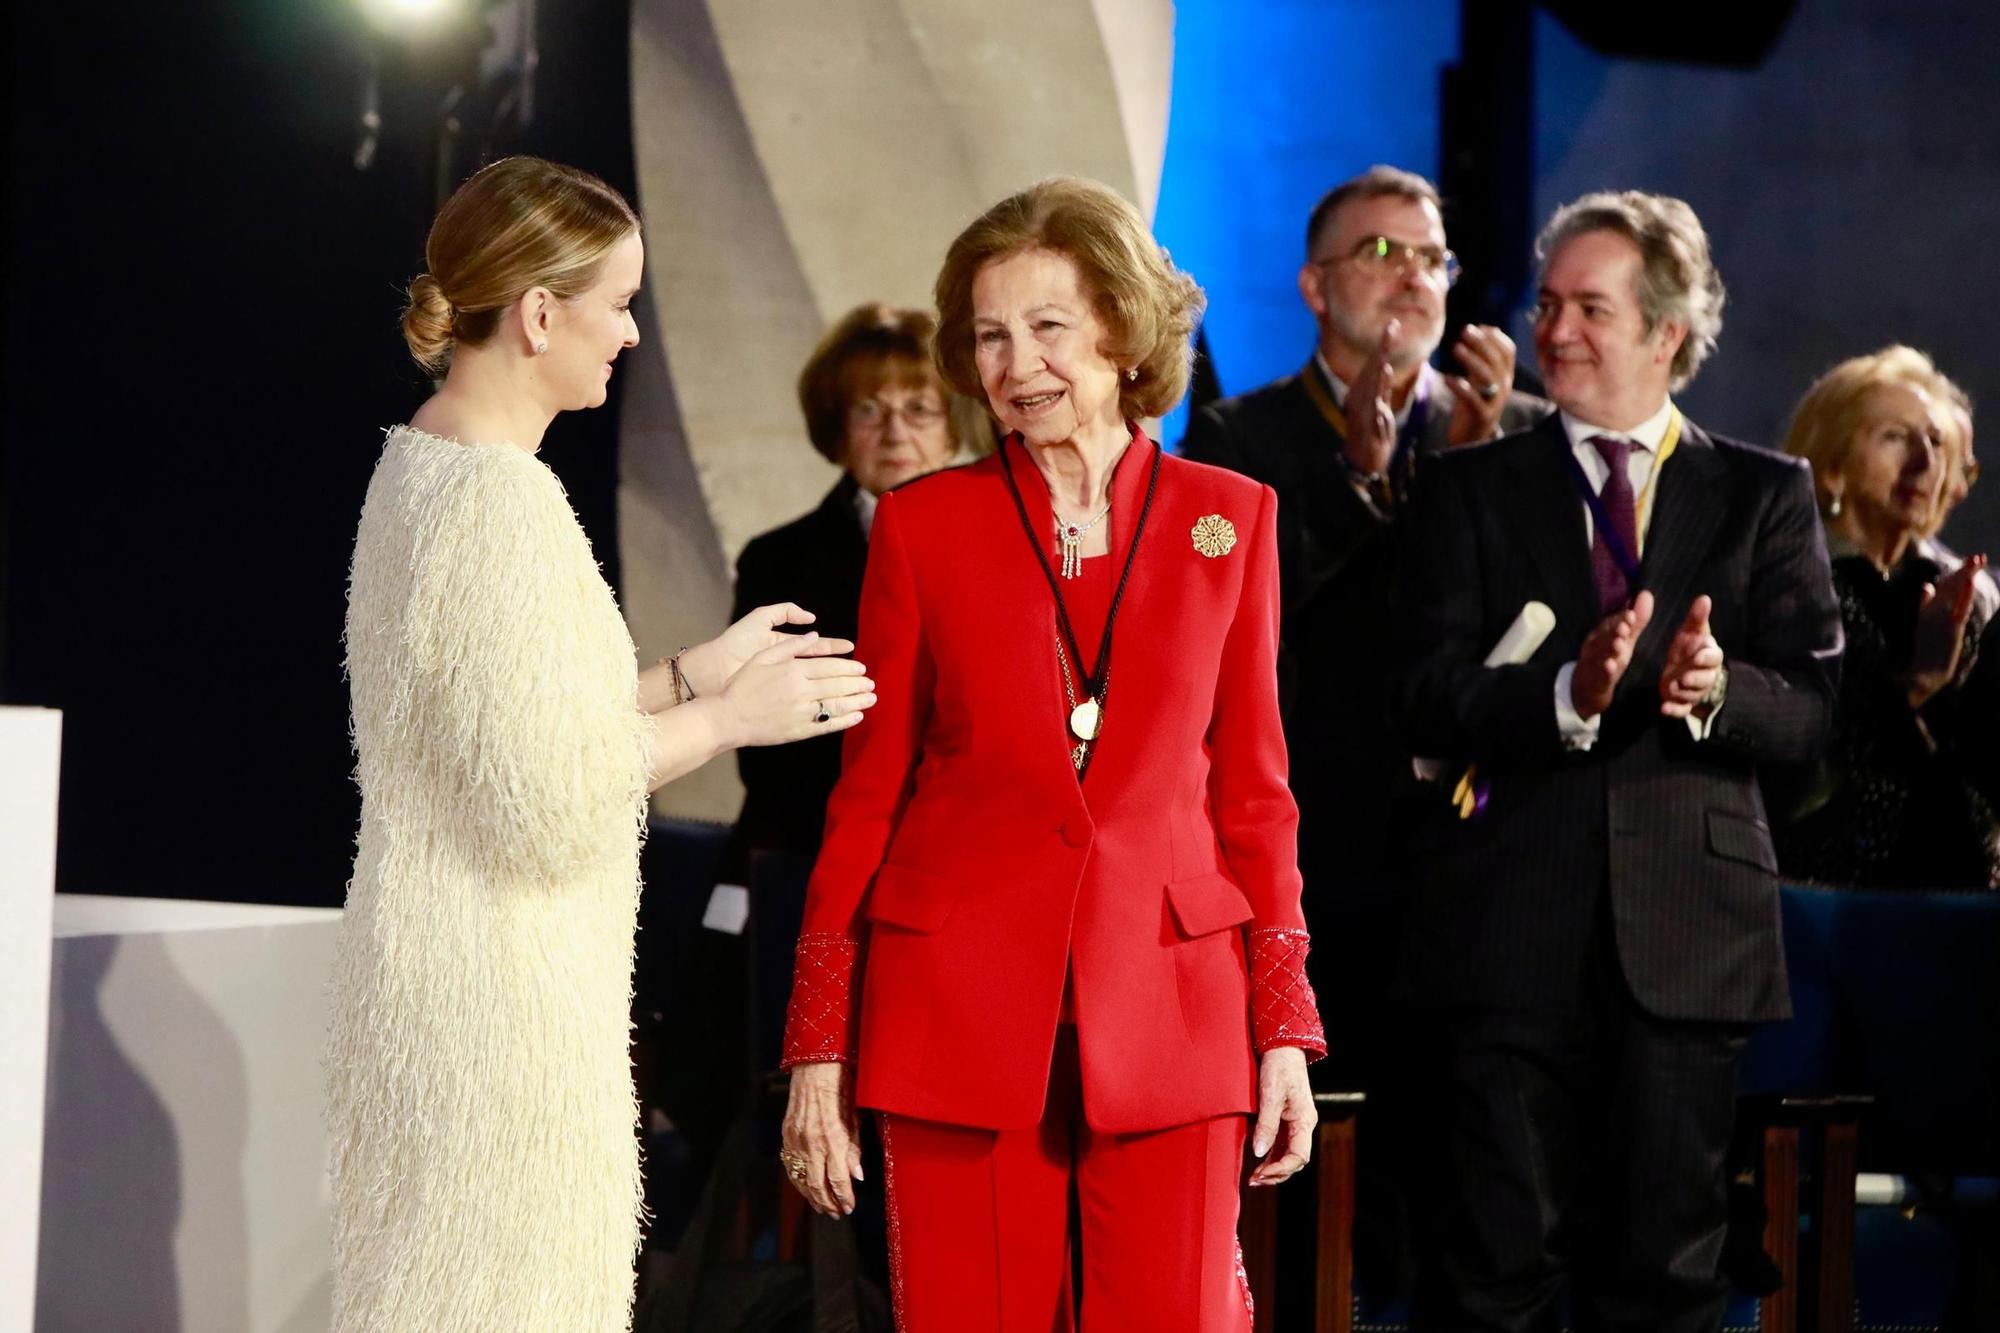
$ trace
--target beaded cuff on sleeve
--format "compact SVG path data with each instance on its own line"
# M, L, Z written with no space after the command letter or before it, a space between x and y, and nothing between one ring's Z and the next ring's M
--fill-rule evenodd
M1311 943L1307 930L1294 928L1269 928L1253 930L1249 935L1253 1033L1256 1050L1260 1055L1275 1047L1294 1046L1304 1049L1310 1060L1326 1055L1326 1040L1316 1000L1304 967Z
M856 1045L856 1007L853 994L858 954L858 942L841 932L803 933L796 946L794 982L788 1008L781 1069L808 1062L852 1061Z

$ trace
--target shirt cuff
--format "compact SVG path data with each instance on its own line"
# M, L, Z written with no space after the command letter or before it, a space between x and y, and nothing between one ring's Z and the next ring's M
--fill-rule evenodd
M1557 724L1565 748L1574 751L1586 751L1592 748L1598 738L1600 717L1585 719L1579 715L1573 704L1571 685L1576 663L1570 662L1560 667L1554 682L1554 699Z
M1726 704L1718 704L1703 718L1691 712L1684 719L1694 740L1698 742L1707 740L1711 733L1716 719Z

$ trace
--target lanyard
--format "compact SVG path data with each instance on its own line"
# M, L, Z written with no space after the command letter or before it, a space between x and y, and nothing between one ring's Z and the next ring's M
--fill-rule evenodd
M1113 629L1122 599L1151 510L1159 476L1163 450L1154 445L1145 498L1133 530L1124 566L1119 576L1107 614L1094 668L1085 676L1082 654L1052 565L1031 520L1007 458L1007 443L1020 437L1009 434L998 444L999 466L1025 534L1044 573L1054 600L1059 630L1080 675L1084 696L1102 707L1107 696ZM1078 781L1086 775L1094 746L1078 767ZM1025 455L1027 447L1023 440L1021 446Z
M1635 553L1627 550L1606 509L1598 489L1594 487L1576 454L1575 446L1571 444L1565 455L1573 482L1591 514L1596 532L1602 535L1607 549L1629 584L1636 586L1639 581L1641 555L1650 524L1656 484L1662 468L1677 447L1683 420L1677 407L1672 409L1665 434L1659 447L1654 452L1648 475L1635 504L1635 525L1641 552Z

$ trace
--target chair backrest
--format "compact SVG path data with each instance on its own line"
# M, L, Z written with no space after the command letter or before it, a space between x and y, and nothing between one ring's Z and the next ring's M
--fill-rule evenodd
M1877 1101L1864 1130L1865 1169L1944 1172L1956 1175L2000 1175L2000 894L1833 889L1787 886L1782 890L1785 942L1796 1018L1768 1026L1753 1036L1741 1082L1745 1092L1847 1092L1871 1094Z

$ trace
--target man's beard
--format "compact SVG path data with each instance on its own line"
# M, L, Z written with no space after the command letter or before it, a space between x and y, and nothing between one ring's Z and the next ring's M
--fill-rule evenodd
M1388 311L1369 329L1358 322L1345 310L1329 309L1329 318L1339 339L1365 359L1373 354L1380 344L1382 331L1391 319L1399 320L1404 324L1403 335L1388 361L1393 372L1402 372L1430 358L1442 339L1442 320L1423 340L1411 341L1410 330L1414 321L1431 319L1429 312L1415 311Z

